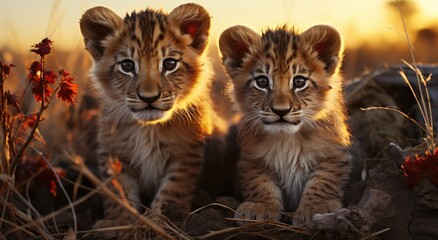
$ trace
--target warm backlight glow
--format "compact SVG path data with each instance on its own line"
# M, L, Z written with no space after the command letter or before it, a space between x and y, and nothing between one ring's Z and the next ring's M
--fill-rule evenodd
M324 0L278 0L274 1L228 0L219 1L203 0L159 0L139 1L133 0L119 1L93 0L80 2L76 1L42 0L35 1L21 0L3 2L0 11L0 20L3 30L0 36L0 49L6 46L18 50L25 49L38 39L48 37L54 40L59 48L72 49L83 48L78 22L82 14L87 9L99 5L109 7L117 13L122 16L131 11L143 9L149 6L156 9L161 8L168 12L179 5L188 2L195 2L205 7L210 13L212 17L212 40L216 41L221 32L232 25L242 24L256 30L264 29L268 26L273 27L287 23L294 26L302 31L315 24L330 24L337 28L344 37L347 46L356 46L359 42L372 41L372 36L376 36L380 39L389 39L400 38L400 19L388 17L394 15L389 12L388 1L382 0L355 1L347 0L328 1ZM437 18L438 0L419 0L411 2L416 3L415 25L410 28L420 28L426 24L438 23Z

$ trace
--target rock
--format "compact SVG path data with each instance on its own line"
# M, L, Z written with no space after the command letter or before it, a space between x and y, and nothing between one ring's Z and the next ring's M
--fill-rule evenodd
M438 187L432 184L429 180L425 179L414 189L417 194L418 200L420 205L423 205L423 207L428 208L432 210L438 210ZM437 217L438 219L438 214Z
M394 212L391 207L391 197L384 192L376 189L369 189L364 194L357 207L343 208L332 213L320 214L316 214L312 217L317 229L332 230L336 231L342 239L351 239L351 237L355 236L359 238L369 235L371 227L376 221L392 216Z
M434 210L418 208L413 214L413 218L409 226L409 231L413 239L423 240L427 240L438 239L438 210Z
M405 153L401 148L400 146L395 143L391 142L388 146L388 158L391 160L400 168L406 158Z

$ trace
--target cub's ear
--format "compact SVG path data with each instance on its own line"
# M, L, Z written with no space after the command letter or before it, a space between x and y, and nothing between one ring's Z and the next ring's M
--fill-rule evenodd
M340 35L337 30L329 26L325 25L316 25L307 30L301 34L301 39L309 44L314 47L312 49L318 53L318 57L325 65L325 69L329 74L333 74L338 68L340 64L342 56L342 40Z
M171 23L179 27L180 31L184 34L189 34L192 39L192 43L190 45L200 53L204 51L207 45L208 41L210 26L210 16L208 12L201 6L193 3L187 3L179 6L169 13L168 17Z
M103 55L105 49L102 42L106 37L114 33L114 31L120 27L124 20L111 10L107 8L103 7L95 7L90 9L85 12L80 20L80 26L81 32L84 38L84 42L87 49L95 61L100 59Z
M239 26L234 26L227 29L221 34L219 41L219 48L222 54L222 60L225 67L229 75L233 76L236 70L242 68L243 60L246 54L250 53L250 47L257 44L261 41L261 36L249 28L245 26L237 25Z

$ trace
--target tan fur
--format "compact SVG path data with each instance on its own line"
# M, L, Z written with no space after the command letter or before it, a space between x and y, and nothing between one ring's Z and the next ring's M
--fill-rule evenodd
M81 20L80 24L86 47L94 61L90 73L94 84L101 97L102 109L99 130L99 155L103 174L108 175L107 159L116 158L122 162L122 172L118 179L132 205L139 209L143 198L152 208L162 209L165 204L171 202L178 204L183 210L189 210L201 170L205 139L212 131L212 123L210 117L213 112L209 98L210 78L209 63L202 55L207 45L210 25L210 17L207 11L197 4L183 4L167 14L149 9L129 14L123 19L107 8L97 7L86 11ZM105 222L101 222L98 227L120 224L120 221L131 221L117 204L106 199L105 204ZM177 61L175 70L166 70L163 62L167 59L173 59ZM126 62L135 64L135 68L131 70L123 67Z
M271 219L279 220L281 211L296 209L294 221L299 224L312 224L312 215L340 209L343 190L350 171L349 157L345 150L349 143L349 133L347 129L342 98L342 80L338 75L342 54L342 41L336 29L319 24L300 34L285 26L272 30L268 30L261 36L245 26L237 26L227 29L220 37L219 46L223 56L223 63L232 80L235 100L243 116L238 125L238 139L241 150L241 157L238 164L240 182L245 201L236 211L236 218L263 219ZM269 80L268 85L259 85L258 80L261 77ZM299 85L301 79L305 79L303 85Z

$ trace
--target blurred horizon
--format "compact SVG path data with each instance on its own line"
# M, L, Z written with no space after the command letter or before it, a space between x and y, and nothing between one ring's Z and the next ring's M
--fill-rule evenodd
M239 24L245 25L260 33L262 29L285 24L296 27L299 31L303 31L315 24L329 24L339 30L347 47L355 47L363 43L377 43L375 41L396 42L404 39L404 33L400 16L394 0L369 0L358 5L357 1L343 0L330 1L320 0L294 0L264 1L256 2L248 0L237 1L233 0L214 1L202 0L192 0L191 2L197 3L205 7L212 15L211 41L214 45L222 31L229 27ZM140 10L149 7L153 9L163 9L166 13L181 4L188 2L184 0L153 0L145 1L127 0L123 1L85 0L78 1L46 0L31 1L25 0L5 1L0 11L0 21L3 26L4 31L0 38L0 49L7 47L15 51L21 51L43 38L48 37L56 42L57 48L64 50L72 50L83 46L78 22L83 12L92 7L101 5L110 8L122 17L134 10ZM438 0L417 0L415 1L402 1L402 9L406 18L412 23L407 26L409 30L415 31L425 27L438 26L438 14L432 10L438 8ZM370 37L374 38L372 42Z
M221 1L201 0L151 0L145 1L127 0L123 1L93 0L68 1L63 0L16 0L3 3L0 12L0 23L4 29L0 39L0 61L20 65L20 70L25 72L30 58L34 57L29 51L31 45L35 44L47 37L54 41L54 51L61 53L57 57L56 66L68 67L70 65L79 66L77 75L85 77L90 61L83 44L79 26L79 19L86 10L99 5L108 7L123 17L126 13L147 8L158 9L168 12L183 3L192 2L200 4L207 9L212 17L210 52L213 61L220 65L217 58L217 42L222 30L235 25L245 25L260 33L265 29L287 24L294 27L301 32L316 24L328 24L336 28L343 36L346 53L343 69L344 77L349 78L355 77L365 70L375 68L384 64L400 64L402 59L410 61L409 50L399 10L395 0L372 0L364 1L338 0L334 1L318 0L280 0L276 1L226 0ZM438 62L438 0L410 0L400 2L409 35L419 62L431 63Z

